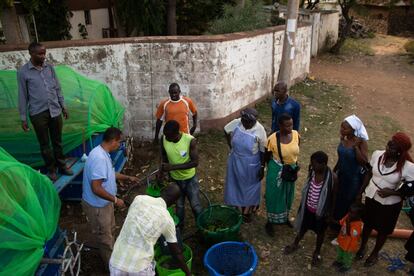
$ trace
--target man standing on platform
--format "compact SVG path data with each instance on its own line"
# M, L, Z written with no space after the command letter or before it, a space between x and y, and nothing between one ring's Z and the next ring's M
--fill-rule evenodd
M19 97L18 107L22 123L22 127L25 132L29 131L27 117L29 117L35 131L40 147L41 154L48 172L49 178L53 181L57 180L56 167L58 167L61 174L70 175L74 173L66 166L62 146L62 129L63 125L62 116L67 120L69 116L64 104L64 98L53 66L45 62L46 48L41 44L34 42L28 46L29 53L31 57L29 62L28 62L18 70L17 74ZM52 149L50 146L51 141Z

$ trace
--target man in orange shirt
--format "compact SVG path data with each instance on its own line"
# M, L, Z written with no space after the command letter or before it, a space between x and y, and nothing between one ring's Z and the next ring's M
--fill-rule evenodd
M186 133L193 134L197 126L197 110L195 105L191 99L180 95L181 92L180 87L177 83L172 83L169 87L169 91L170 99L166 99L161 101L157 109L156 116L157 119L156 126L154 142L157 143L159 139L159 134L163 121L166 122L172 120L174 120L178 122L180 126L180 131ZM190 130L189 124L189 120L190 112L191 110L193 121L193 125Z

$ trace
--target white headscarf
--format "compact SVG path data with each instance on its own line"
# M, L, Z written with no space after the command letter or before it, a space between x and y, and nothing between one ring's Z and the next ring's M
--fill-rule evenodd
M362 121L355 115L352 115L345 118L345 121L349 123L350 125L354 130L354 134L355 136L365 140L369 140L368 134L366 129Z

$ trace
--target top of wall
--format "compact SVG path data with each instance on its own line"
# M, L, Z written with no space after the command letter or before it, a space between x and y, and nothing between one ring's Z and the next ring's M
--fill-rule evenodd
M253 31L216 35L185 36L155 36L135 37L117 38L95 39L69 40L56 41L42 42L48 49L55 48L78 47L86 46L107 45L131 43L174 43L191 42L195 43L200 42L219 42L235 40L253 37L258 35L282 31L285 29L285 25L279 25ZM12 51L27 50L28 44L10 44L8 45L0 45L0 52L7 52ZM311 25L308 23L300 23L298 27L301 28Z

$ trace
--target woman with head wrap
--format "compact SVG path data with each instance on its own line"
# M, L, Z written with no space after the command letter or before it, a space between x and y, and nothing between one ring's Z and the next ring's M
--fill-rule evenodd
M257 121L258 113L254 108L247 108L241 111L241 118L236 119L227 124L224 128L228 144L231 150L227 162L227 169L224 198L224 202L229 205L238 207L242 213L245 222L250 222L252 213L258 209L260 203L261 191L261 183L264 173L264 161L265 144L267 139L264 127Z
M372 155L370 163L372 168L365 176L361 192L365 191L365 204L366 208L365 213L361 245L356 257L362 259L366 250L366 245L370 234L372 230L377 230L377 234L375 246L370 255L365 262L365 266L372 266L378 261L378 254L385 242L388 235L392 233L395 227L400 212L402 207L402 194L398 189L403 180L408 181L414 180L414 164L408 152L411 147L411 142L409 137L401 132L397 132L388 143L385 151L375 151Z
M338 160L334 168L334 172L338 175L338 186L337 191L335 191L336 196L335 205L333 216L334 220L339 223L340 220L348 213L348 209L354 201L360 190L362 184L365 171L364 167L365 167L368 161L368 144L367 146L368 135L364 125L360 119L356 115L352 115L345 118L340 127L340 142L337 148Z

